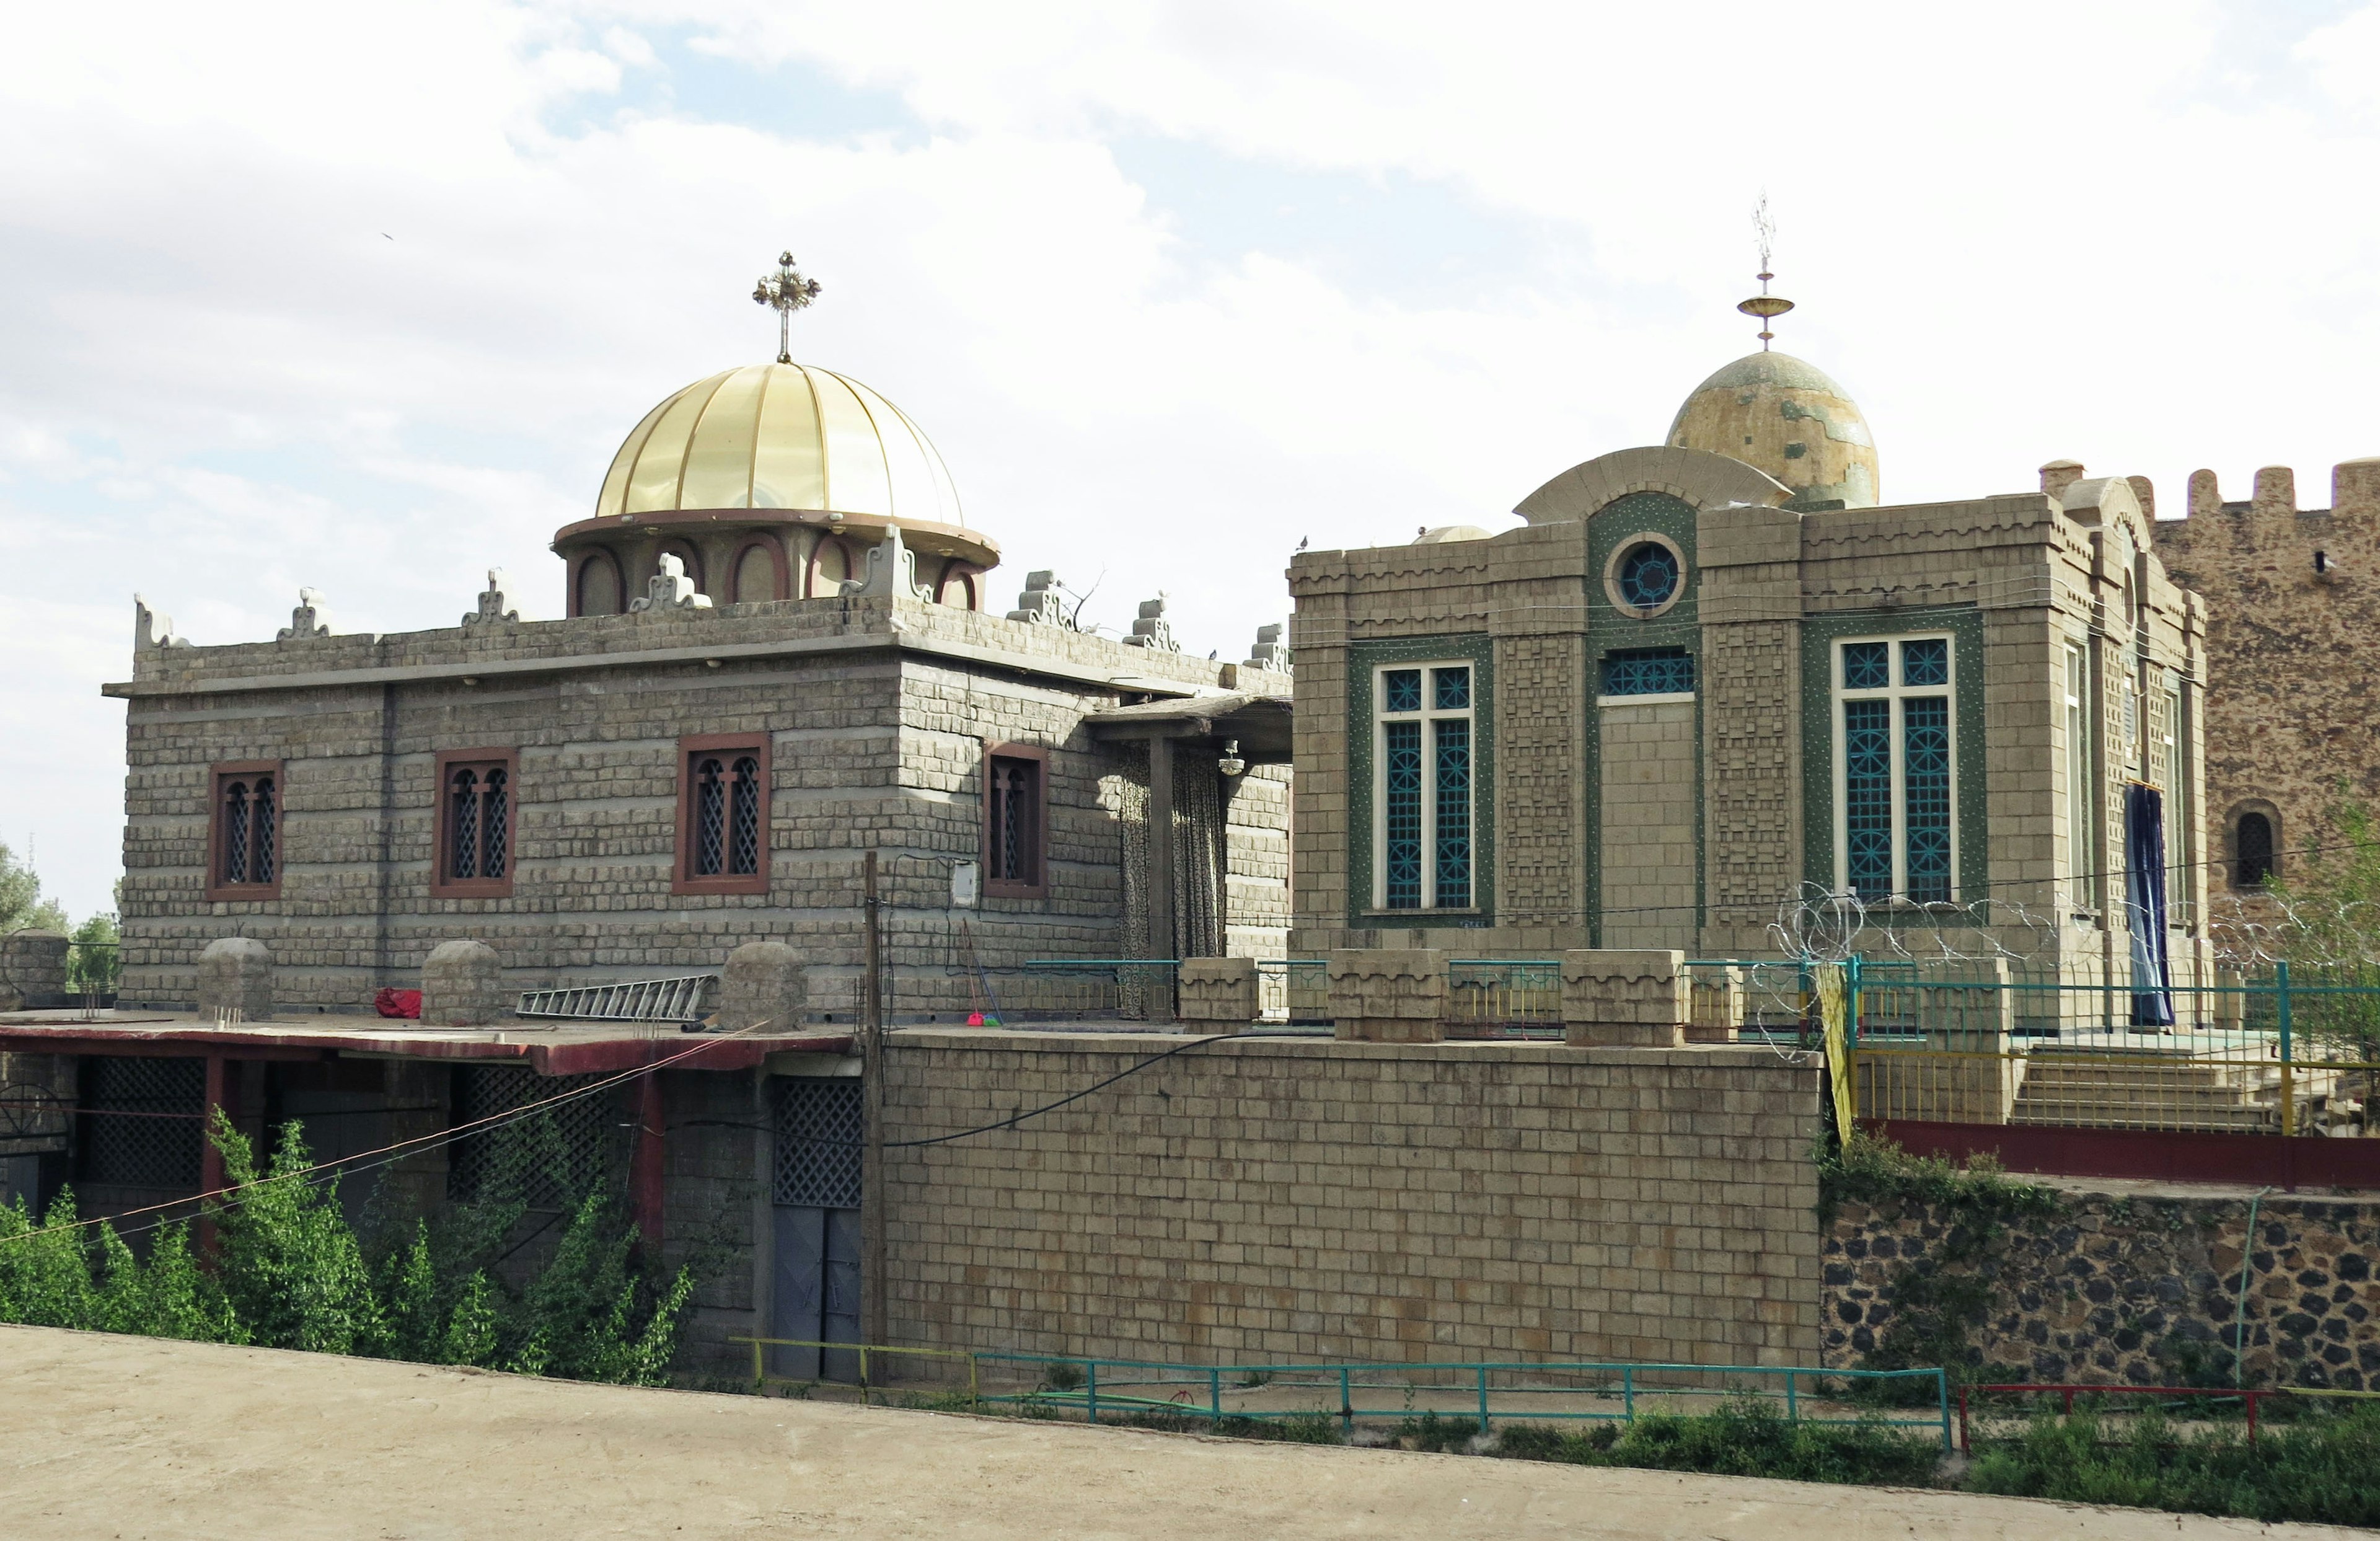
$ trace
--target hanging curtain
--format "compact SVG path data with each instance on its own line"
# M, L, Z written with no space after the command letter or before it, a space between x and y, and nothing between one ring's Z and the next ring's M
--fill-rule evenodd
M1175 860L1177 901L1174 907L1176 958L1225 956L1225 830L1220 775L1213 748L1202 746L1175 745Z
M2131 1022L2137 1027L2170 1027L2175 1024L2168 946L2168 909L2162 794L2154 786L2132 782L2126 792L2126 896L2132 977Z

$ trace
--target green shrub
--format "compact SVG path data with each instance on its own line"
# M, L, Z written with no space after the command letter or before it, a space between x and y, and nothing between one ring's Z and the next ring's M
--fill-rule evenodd
M2178 1429L2160 1414L2143 1414L2117 1433L2087 1411L2067 1419L2045 1413L2015 1439L1987 1447L1978 1454L1965 1482L1970 1490L2277 1522L2288 1521L2372 1527L2380 1523L2380 1409L2365 1403L2337 1411L2323 1409L2265 1430L2251 1444L2241 1428Z
M1897 1430L1872 1414L1851 1424L1790 1422L1771 1403L1750 1397L1730 1397L1708 1414L1647 1413L1625 1426L1609 1423L1576 1435L1535 1425L1513 1425L1501 1431L1498 1443L1500 1454L1589 1465L1637 1467L1827 1483L1919 1485L1930 1480L1940 1457L1939 1436Z

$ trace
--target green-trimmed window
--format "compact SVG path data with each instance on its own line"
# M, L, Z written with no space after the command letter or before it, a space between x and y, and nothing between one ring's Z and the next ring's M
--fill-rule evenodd
M1376 670L1375 904L1381 909L1460 909L1474 904L1474 667L1467 662L1393 664Z
M1948 903L1956 892L1955 777L1952 641L1947 635L1840 640L1835 649L1839 884L1870 902L1899 897L1916 903Z

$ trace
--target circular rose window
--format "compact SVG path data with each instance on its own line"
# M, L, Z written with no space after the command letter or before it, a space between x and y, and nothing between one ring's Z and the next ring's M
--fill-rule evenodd
M1640 611L1654 611L1665 606L1677 592L1681 576L1678 558L1671 549L1661 543L1645 540L1630 548L1621 557L1616 573L1621 597L1629 605Z

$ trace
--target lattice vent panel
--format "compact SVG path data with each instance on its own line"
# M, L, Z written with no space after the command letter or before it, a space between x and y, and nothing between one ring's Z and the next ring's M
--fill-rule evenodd
M83 1175L85 1182L157 1188L195 1189L200 1181L206 1063L199 1059L95 1058L86 1062Z
M860 1206L864 1123L860 1082L856 1078L781 1078L776 1085L773 1201L779 1205L855 1208Z
M563 1208L579 1195L615 1177L623 1168L628 1141L620 1086L557 1103L528 1117L464 1137L452 1147L449 1191L458 1200L517 1196L535 1208ZM461 1070L456 1122L468 1124L603 1081L603 1075L540 1076L523 1067L476 1066Z

